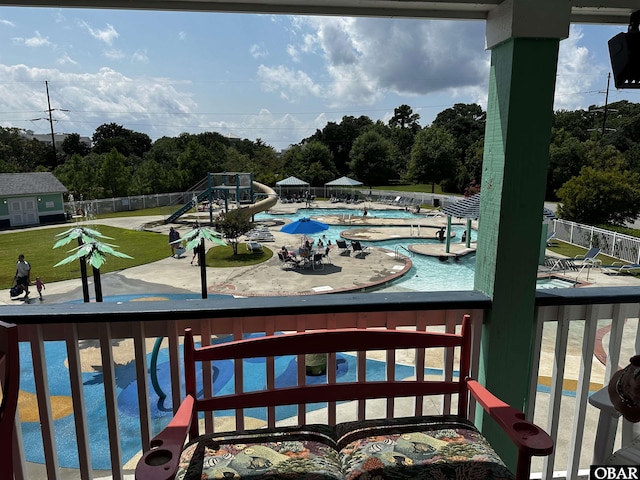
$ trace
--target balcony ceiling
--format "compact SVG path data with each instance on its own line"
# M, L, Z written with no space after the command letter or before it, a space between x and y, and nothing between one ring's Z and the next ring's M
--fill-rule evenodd
M502 2L502 0L488 0L480 1L464 0L432 1L410 0L0 0L0 5L7 6L70 8L84 8L195 11L252 13L359 16L485 20L491 9ZM572 7L571 21L577 23L616 24L628 24L630 14L639 8L638 0L570 0Z

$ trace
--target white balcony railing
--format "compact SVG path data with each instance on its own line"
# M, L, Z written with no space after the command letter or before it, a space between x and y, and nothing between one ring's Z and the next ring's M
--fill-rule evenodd
M412 293L336 295L306 297L203 301L47 306L37 310L3 306L3 320L19 324L22 355L21 416L23 421L15 439L18 445L15 463L18 478L125 478L134 468L137 456L130 454L148 448L150 440L171 416L171 405L178 405L181 398L180 335L188 325L207 338L214 336L240 336L251 333L345 327L378 328L454 329L464 313L470 313L475 322L481 323L491 300L477 292L445 292L429 295ZM598 412L587 403L589 394L604 384L612 372L598 361L606 355L614 366L637 350L640 289L622 288L559 289L537 293L537 337L534 360L537 375L533 375L528 416L554 436L557 446L555 454L532 465L538 477L578 478L591 463ZM161 387L169 396L164 402L159 399L154 378L148 375L157 340L161 337L166 380ZM119 401L125 393L131 400L127 407L135 412L124 411ZM474 339L475 351L473 371L477 371L479 338ZM94 414L99 403L105 416ZM27 418L26 413L35 411L40 416ZM87 394L89 385L93 386L91 396ZM63 385L69 394L60 394ZM98 398L95 385L101 385Z

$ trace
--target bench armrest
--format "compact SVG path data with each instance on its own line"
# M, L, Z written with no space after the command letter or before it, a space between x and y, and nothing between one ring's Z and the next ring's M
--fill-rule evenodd
M141 458L136 466L135 475L135 480L166 480L173 479L177 471L181 454L190 428L194 404L194 399L190 394L182 402L172 420L160 433L151 440L151 448Z
M518 450L518 457L516 475L517 479L529 478L530 465L532 456L547 456L553 452L554 444L553 439L541 428L526 420L524 413L510 406L498 398L476 381L468 378L467 385L470 392L488 415L493 418L516 446Z

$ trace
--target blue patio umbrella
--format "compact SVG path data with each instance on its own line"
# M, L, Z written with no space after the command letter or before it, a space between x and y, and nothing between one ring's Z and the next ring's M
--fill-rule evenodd
M291 234L312 234L320 232L328 229L329 225L313 220L309 218L301 218L301 219L283 226L280 231Z

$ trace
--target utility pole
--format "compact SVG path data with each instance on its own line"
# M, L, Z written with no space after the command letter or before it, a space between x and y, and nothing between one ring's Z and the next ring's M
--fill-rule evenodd
M45 80L46 94L47 94L48 112L50 127L51 133L52 145L54 157L55 160L56 158L56 164L57 162L57 158L55 144L55 139L53 126L52 111L51 107L50 100L48 85L48 80Z
M596 112L603 113L603 120L601 130L601 135L604 136L606 131L615 131L615 129L607 129L606 126L607 114L609 111L614 112L618 111L614 109L608 109L608 99L610 84L611 73L608 73L607 82L607 86L606 91L600 93L605 93L605 103L603 109L595 109L590 112ZM599 129L589 129L586 131L596 131Z
M57 158L55 142L55 138L53 124L54 120L52 116L52 112L56 110L66 112L70 110L60 109L52 109L51 106L48 85L48 80L45 80L45 83L47 99L48 109L44 111L48 114L48 118L40 118L30 119L33 121L42 120L46 120L50 123L50 128L54 160L57 165Z

